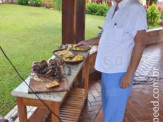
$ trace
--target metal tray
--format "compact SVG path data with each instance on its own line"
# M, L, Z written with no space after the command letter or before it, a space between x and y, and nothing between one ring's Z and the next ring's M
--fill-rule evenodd
M73 48L69 49L72 51L79 52L86 52L90 50L91 48L90 46L88 49L84 50L76 50Z
M59 59L63 61L64 63L71 64L77 64L83 62L85 60L85 56L84 59L77 61L66 61L62 59L62 58L55 54L55 52L65 50L63 49L57 49L59 50L55 50L53 51L53 55L54 55ZM74 55L78 55L79 53L71 51ZM80 53L80 55L81 55L81 54Z

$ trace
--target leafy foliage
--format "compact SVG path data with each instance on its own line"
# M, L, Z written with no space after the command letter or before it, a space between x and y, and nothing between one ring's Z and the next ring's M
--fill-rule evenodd
M21 5L26 5L31 4L35 6L40 7L42 3L42 0L18 0L18 3Z
M148 25L155 25L153 26L158 25L160 16L159 11L156 5L154 4L152 4L147 11L147 19Z
M153 2L157 2L159 0L150 0Z
M86 13L89 14L96 14L98 10L98 7L99 5L95 3L91 3L93 4L88 4L86 7Z
M103 3L104 4L99 4L98 8L97 15L106 16L107 13L109 9L109 6L107 4Z
M163 21L163 10L162 8L161 14L161 18Z
M62 0L53 0L54 3L57 10L61 10L62 8Z
M40 6L41 6L42 1L40 0L34 0L34 5L39 7Z
M109 6L105 3L101 4L91 3L90 5L89 3L86 7L86 13L89 14L96 15L105 16L106 15L108 10L109 10Z
M29 0L30 3L35 6L40 7L42 3L42 0Z
M21 5L28 5L28 0L18 0L18 3Z

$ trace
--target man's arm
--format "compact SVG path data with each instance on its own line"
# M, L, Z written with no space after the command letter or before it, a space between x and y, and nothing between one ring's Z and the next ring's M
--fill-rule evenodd
M103 32L103 28L102 27L100 28L101 30L97 35L97 37L89 40L84 41L86 40L84 40L78 43L77 46L79 46L83 48L87 48L91 45L98 45L99 43L99 41Z
M88 41L90 45L98 45L99 43L100 37L102 36L91 39Z
M87 48L91 45L98 45L99 43L100 37L102 36L98 37L88 40L79 42L77 45L78 46L80 46L82 48Z
M122 78L120 86L122 87L120 88L126 88L130 86L132 81L133 76L139 64L142 54L146 44L146 31L144 30L140 30L142 31L138 31L134 39L135 45L133 49L133 50L129 66L127 71L123 78Z

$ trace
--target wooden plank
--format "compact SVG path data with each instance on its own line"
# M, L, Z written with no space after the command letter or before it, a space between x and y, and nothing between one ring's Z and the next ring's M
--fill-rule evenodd
M54 113L59 116L60 116L60 104L56 102L51 102L51 108ZM51 113L52 118L52 122L60 122L60 121L56 116Z
M46 108L45 107L40 100L36 99L24 98L23 99L23 104L27 106L34 106L42 108ZM49 106L50 108L51 102L49 101L45 101L44 99L45 104Z
M67 96L65 101L63 103L61 109L61 118L63 122L65 121L66 122L77 122L79 120L80 114L84 105L87 94L87 90L86 92L83 88L74 88L76 89L72 89ZM79 98L76 98L77 97Z
M83 73L84 83L84 88L87 92L88 91L89 79L89 55L87 59L86 58L85 67L82 69L84 69Z
M51 112L47 109L43 108L40 108L36 109L36 110L31 116L28 121L29 122L45 122L48 117L50 113Z
M75 16L76 8L76 0L62 0L62 44L71 43L69 44L74 43L75 43L76 26L76 14Z
M76 43L77 43L85 39L85 7L86 1L84 0L76 0L76 37L75 35L76 39Z
M75 111L80 112L80 110L78 110L71 108L64 108L66 109L61 109L61 112L66 112L68 111L77 112Z

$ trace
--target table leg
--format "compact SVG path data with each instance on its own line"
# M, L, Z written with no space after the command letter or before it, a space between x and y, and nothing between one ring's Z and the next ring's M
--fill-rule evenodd
M27 122L27 112L26 107L27 106L23 105L23 98L21 98L17 97L17 103L18 109L19 121L22 122Z
M84 88L87 92L88 91L89 79L89 56L88 56L85 62L84 68L82 69L84 69L83 74L84 84ZM88 94L87 97L88 99Z
M60 116L60 104L56 102L51 102L51 108L54 113L59 116ZM56 116L51 113L52 117L52 122L60 122L60 121Z

